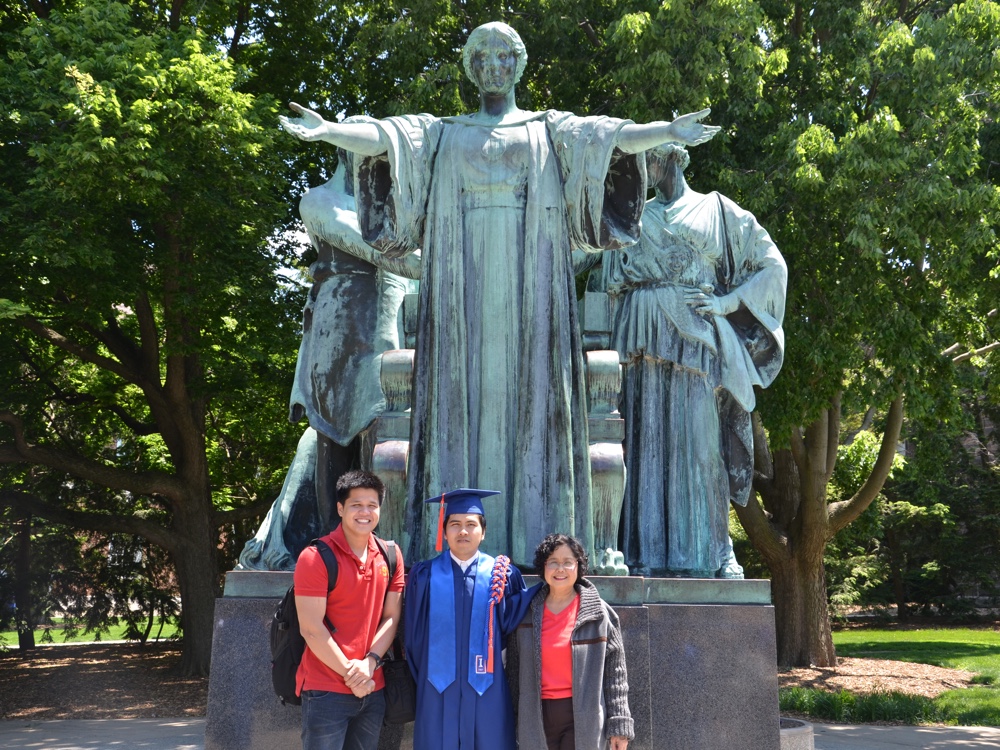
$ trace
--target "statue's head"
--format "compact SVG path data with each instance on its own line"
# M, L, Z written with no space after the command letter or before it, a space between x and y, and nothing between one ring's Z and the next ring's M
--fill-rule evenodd
M463 51L463 67L470 80L480 85L474 69L474 62L478 54L482 53L491 42L499 40L505 43L516 58L516 67L513 81L514 85L520 80L525 69L527 61L526 47L517 32L507 24L500 22L491 22L478 27L471 32Z
M690 163L690 155L685 147L672 143L665 143L646 151L646 161L648 184L655 188L658 193L670 195L674 190L676 180L682 180L684 171Z
M683 172L690 163L690 155L686 148L678 144L672 143L664 143L647 151L647 166L652 161L659 162L664 165L672 163L677 165Z

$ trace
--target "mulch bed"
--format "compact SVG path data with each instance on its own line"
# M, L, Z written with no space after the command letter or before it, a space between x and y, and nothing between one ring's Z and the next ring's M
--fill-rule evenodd
M779 687L801 687L819 689L834 692L845 689L853 693L887 692L892 691L932 698L948 690L968 687L974 675L967 671L898 661L840 657L835 668L821 668L813 667L784 670L779 672Z
M181 677L176 670L181 660L179 645L167 643L139 644L73 644L40 646L23 655L15 649L0 654L0 720L51 719L170 718L205 715L208 687L208 677Z

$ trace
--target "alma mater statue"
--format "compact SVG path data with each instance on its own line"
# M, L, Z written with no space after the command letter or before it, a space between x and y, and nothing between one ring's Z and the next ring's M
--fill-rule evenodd
M517 108L513 90L528 61L519 34L504 23L489 23L472 31L462 56L466 72L480 90L480 108L475 114L442 118L426 115L394 117L372 123L333 123L294 103L300 118L280 120L285 130L306 141L322 140L358 154L356 199L364 240L392 258L423 248L422 281L420 287L407 516L413 543L408 560L429 557L433 524L422 522L422 499L458 486L500 489L503 497L488 510L486 549L509 552L516 562L529 562L536 543L549 531L566 531L594 548L583 364L571 253L573 248L594 252L625 247L637 241L646 188L644 150L668 141L694 145L710 139L719 129L699 122L709 111L685 115L672 122L641 124L605 117L580 117L561 111L528 112Z

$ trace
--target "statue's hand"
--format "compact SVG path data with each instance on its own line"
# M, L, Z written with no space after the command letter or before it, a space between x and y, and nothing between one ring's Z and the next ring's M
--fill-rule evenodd
M294 102L290 102L289 107L301 116L293 119L283 116L279 116L279 123L283 129L302 140L313 141L321 139L325 131L326 121L317 113Z
M686 145L693 146L706 142L711 139L720 131L721 127L703 124L699 121L710 115L711 110L707 108L698 112L681 115L671 123L670 130L674 139L678 142Z
M704 315L710 315L722 316L734 312L739 308L740 300L736 294L729 294L722 296L717 296L697 290L688 290L684 292L685 301L697 312Z

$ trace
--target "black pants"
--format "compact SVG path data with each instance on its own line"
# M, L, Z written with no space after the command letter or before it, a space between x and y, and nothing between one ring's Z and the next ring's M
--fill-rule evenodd
M542 708L543 726L548 750L575 750L575 738L572 697L563 699L542 699Z

